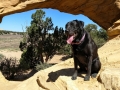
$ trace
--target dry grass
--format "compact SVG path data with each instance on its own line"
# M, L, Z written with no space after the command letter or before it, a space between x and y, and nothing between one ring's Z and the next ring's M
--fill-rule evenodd
M22 39L22 35L17 35L7 34L3 34L5 35L0 35L0 50L5 49L10 50L14 50L12 51L16 50L14 51L19 50L19 46L20 42Z

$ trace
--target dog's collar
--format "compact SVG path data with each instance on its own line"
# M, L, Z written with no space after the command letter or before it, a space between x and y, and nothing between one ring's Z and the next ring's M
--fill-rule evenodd
M76 44L77 44L77 45L82 43L83 42L85 37L85 32L84 34L78 43L77 41L76 43L72 42L71 45Z

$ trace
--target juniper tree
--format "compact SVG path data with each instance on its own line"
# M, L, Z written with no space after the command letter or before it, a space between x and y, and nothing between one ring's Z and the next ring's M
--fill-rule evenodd
M53 27L52 19L49 17L45 17L45 12L41 10L37 10L33 15L32 13L32 17L31 26L27 27L26 34L27 32L27 40L28 41L24 42L26 39L23 39L24 41L20 42L20 49L24 51L23 52L20 62L21 60L21 64L23 68L25 66L34 68L38 63L41 64L39 63L44 63L45 60L46 62L53 57L60 48L64 46L65 42L65 36L63 28L58 28L56 25L55 30ZM52 33L48 32L51 30L53 30L55 31ZM43 56L43 54L46 57L44 61Z
M21 59L21 65L26 64L29 66L27 67L32 67L32 68L37 64L40 62L44 63L43 56L44 50L43 48L48 36L48 31L53 29L53 25L52 20L50 17L46 17L45 19L45 12L42 10L36 10L36 11L33 15L32 13L31 19L32 17L31 26L27 27L27 30L26 31L28 35L27 39L26 46L23 51L23 53ZM20 48L22 48L22 44L21 44ZM23 43L25 42L21 42Z

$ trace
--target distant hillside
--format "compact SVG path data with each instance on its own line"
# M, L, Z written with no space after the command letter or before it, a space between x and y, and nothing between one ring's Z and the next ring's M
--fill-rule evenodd
M7 34L16 34L23 35L23 32L19 32L11 31L4 30L0 30L0 35Z
M23 36L23 32L16 32L12 31L0 30L0 49L14 50L20 50L19 47L20 41L22 40Z

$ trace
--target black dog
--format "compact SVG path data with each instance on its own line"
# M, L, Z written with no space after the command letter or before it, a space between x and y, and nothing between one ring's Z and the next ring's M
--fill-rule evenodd
M77 77L77 73L81 71L87 71L87 73L84 79L86 81L88 81L90 78L90 76L95 78L97 75L101 67L101 63L99 59L98 52L97 54L98 49L97 46L93 40L88 32L84 30L84 22L82 21L75 20L68 22L65 27L66 29L66 33L68 38L67 41L68 44L71 44L72 48L74 61L74 65L75 71L72 77L72 78L74 81ZM81 68L79 69L78 70L78 65Z

